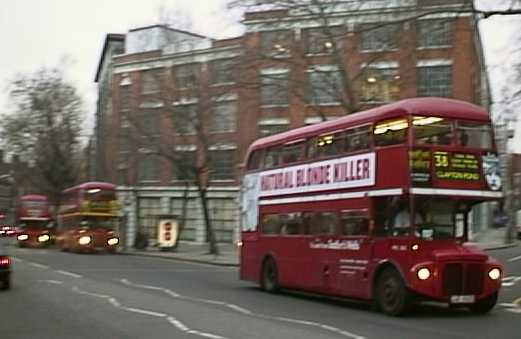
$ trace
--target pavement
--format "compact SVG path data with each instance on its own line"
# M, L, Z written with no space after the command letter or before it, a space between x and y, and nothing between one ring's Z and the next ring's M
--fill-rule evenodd
M128 249L124 254L158 257L166 259L171 259L194 262L209 264L220 266L239 266L239 249L237 244L227 243L218 243L217 245L219 254L217 255L209 254L209 247L207 243L181 242L178 245L176 250L162 250L157 247L149 247L145 250Z
M158 257L166 259L170 259L210 264L220 266L239 266L239 249L236 244L226 243L218 243L219 255L208 254L209 250L208 243L181 242L175 251L163 251L156 247L150 247L145 250L128 249L124 254ZM520 242L516 241L510 244L505 244L504 237L504 231L502 231L488 233L477 237L466 244L476 246L485 250L492 250L517 246Z

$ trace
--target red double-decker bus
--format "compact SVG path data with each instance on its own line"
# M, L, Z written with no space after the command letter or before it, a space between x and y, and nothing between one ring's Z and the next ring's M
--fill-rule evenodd
M85 252L93 252L100 250L111 252L116 252L119 242L119 238L116 232L118 226L119 216L119 206L116 195L116 188L113 184L102 182L86 182L63 191L61 198L61 203L59 211L58 220L60 231L56 239L57 244L60 249L64 251Z
M446 302L454 306L465 306L477 313L486 313L495 305L501 284L502 266L481 250L466 244L469 224L476 217L477 205L502 199L498 159L489 115L480 107L460 101L437 98L414 98L346 116L339 119L297 129L257 140L248 149L241 191L241 224L240 279L257 282L267 291L288 288L374 301L383 312L392 315L403 314L414 301L427 299Z
M20 247L45 247L52 243L55 229L50 211L50 204L47 197L48 196L31 194L33 195L24 195L17 198L16 203L16 219L15 223L18 228L17 242Z

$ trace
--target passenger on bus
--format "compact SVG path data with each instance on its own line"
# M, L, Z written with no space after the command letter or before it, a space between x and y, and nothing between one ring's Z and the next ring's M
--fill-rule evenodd
M409 233L412 226L411 221L411 217L408 203L403 199L393 200L393 205L395 205L395 209L396 213L392 219L392 235L403 235ZM414 221L415 226L416 225L423 223L423 218L421 214L416 211Z

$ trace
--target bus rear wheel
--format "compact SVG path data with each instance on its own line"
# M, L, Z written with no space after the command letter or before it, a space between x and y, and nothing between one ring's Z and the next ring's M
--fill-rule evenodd
M387 268L378 277L376 289L376 301L380 310L384 313L389 315L396 316L404 314L409 309L411 302L411 297L399 273L395 269Z
M476 314L485 314L491 311L492 309L495 305L497 301L498 297L498 293L496 291L495 293L483 299L479 300L474 304L469 307L472 312Z
M269 258L264 261L264 263L262 267L261 286L262 289L268 292L273 293L277 292L279 288L278 281L278 272L277 267L275 261L271 258Z

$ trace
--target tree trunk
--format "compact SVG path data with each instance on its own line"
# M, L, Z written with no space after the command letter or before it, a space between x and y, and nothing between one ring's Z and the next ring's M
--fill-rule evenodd
M185 188L183 194L181 217L179 221L179 228L177 233L176 238L175 244L173 250L176 251L178 247L180 236L182 233L186 224L187 206L188 200L189 188L190 186L188 182L185 182Z
M206 187L200 184L200 181L198 181L198 189L200 197L203 210L205 224L206 234L207 239L209 246L209 254L218 255L219 251L216 243L215 234L211 222L208 209L208 203L206 195L207 192Z

